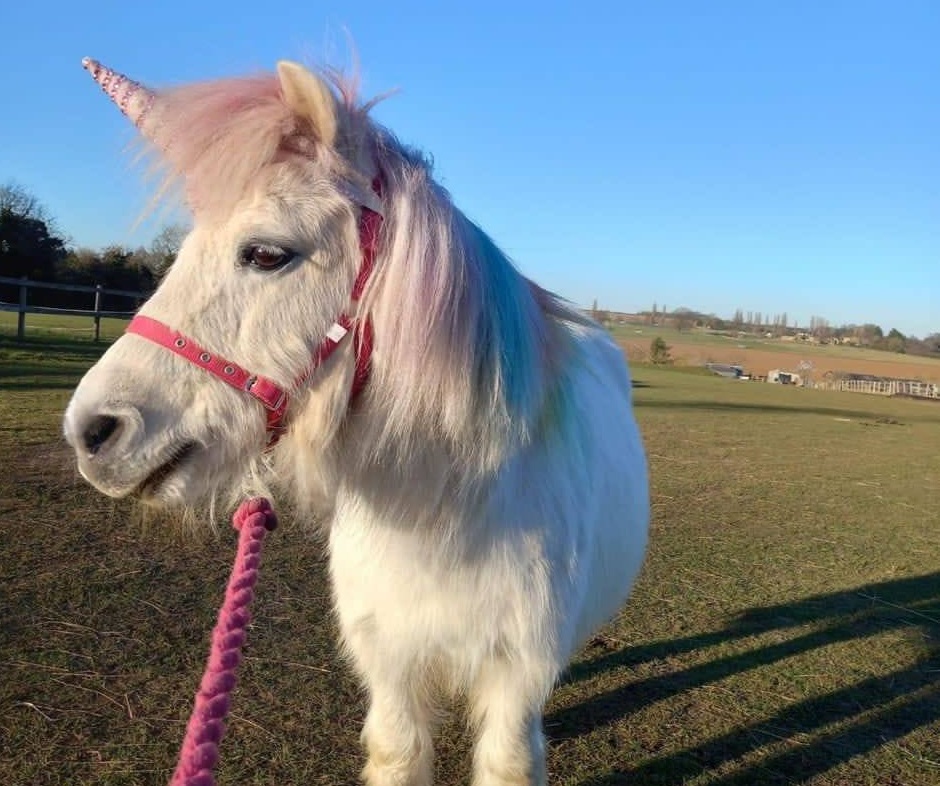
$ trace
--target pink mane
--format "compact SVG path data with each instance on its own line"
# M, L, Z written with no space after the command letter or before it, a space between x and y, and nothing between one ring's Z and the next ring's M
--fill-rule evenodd
M181 181L185 181L187 203L195 211L219 214L225 212L237 198L243 195L262 170L286 153L299 152L309 155L314 148L308 134L283 100L278 79L274 74L262 74L194 83L158 91L158 114L148 119L147 136L151 137L150 151L156 154L156 169L164 173L164 180L157 193L158 198L165 195ZM340 109L357 133L365 133L366 114L382 97L357 106L358 81L336 72L325 75L339 93ZM292 141L303 147L293 150Z
M222 213L245 193L262 169L274 161L280 153L284 140L299 132L297 121L281 97L278 79L272 74L251 76L196 83L159 91L159 111L152 119L152 129L147 130L158 158L156 167L166 175L157 196L161 196L185 179L187 202L195 212Z

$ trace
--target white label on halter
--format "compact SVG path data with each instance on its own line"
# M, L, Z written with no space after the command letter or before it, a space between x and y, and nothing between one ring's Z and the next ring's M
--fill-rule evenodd
M335 343L339 343L347 333L347 329L338 323L334 323L328 331L326 335L329 339Z

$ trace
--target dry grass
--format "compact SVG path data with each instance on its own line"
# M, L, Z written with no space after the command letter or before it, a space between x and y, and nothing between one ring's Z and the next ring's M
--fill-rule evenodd
M698 332L679 332L672 328L618 326L614 334L631 360L645 361L648 357L650 344L654 336L661 336L671 348L671 355L678 364L701 367L708 362L740 364L750 373L763 376L771 369L798 371L801 363L808 363L813 368L805 375L819 381L828 372L849 372L940 382L940 358L909 355L858 347L814 344L748 337L739 339Z
M940 555L936 543L940 489L940 405L742 383L666 370L637 368L637 404L653 470L654 529L650 556L632 603L577 658L546 712L552 782L569 786L790 784L940 785ZM129 506L102 500L80 483L58 438L59 418L71 385L98 350L81 345L35 343L24 350L0 339L0 507L0 666L0 782L12 784L165 784L171 772L234 545L234 533L189 542L156 527L141 531ZM361 765L357 739L363 712L362 696L336 655L322 553L288 527L275 533L265 554L255 616L217 781L224 784L352 784ZM439 783L466 783L468 741L455 718L441 747Z

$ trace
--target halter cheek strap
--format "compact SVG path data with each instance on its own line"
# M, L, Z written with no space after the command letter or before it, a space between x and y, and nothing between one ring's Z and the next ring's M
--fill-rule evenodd
M191 338L148 316L137 315L129 323L125 332L136 334L169 350L204 370L232 387L245 393L261 403L266 412L267 449L271 448L286 430L286 415L292 392L263 375L254 374L222 356L209 352ZM294 391L300 389L320 366L332 355L349 332L353 332L353 336L356 364L350 399L355 399L367 383L373 344L373 332L370 320L361 321L344 314L339 316L315 351L312 362L296 380L293 386ZM383 217L373 209L363 206L360 215L359 230L362 261L350 298L356 303L360 299L374 267ZM373 182L373 189L379 198L382 194L381 181L377 178Z
M125 331L145 338L169 350L203 369L229 385L249 395L261 403L266 411L267 429L270 446L277 440L270 438L272 434L280 435L290 396L287 391L269 378L251 373L235 363L219 355L212 354L190 338L159 321L143 315L137 315L131 321ZM333 344L327 356L334 350L338 342Z

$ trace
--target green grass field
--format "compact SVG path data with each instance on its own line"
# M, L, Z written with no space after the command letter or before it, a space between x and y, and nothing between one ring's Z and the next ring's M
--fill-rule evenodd
M650 554L634 596L621 615L580 653L547 708L551 783L568 786L733 786L767 785L937 786L940 782L940 507L940 404L724 380L677 370L636 367L636 404L651 463L654 518ZM101 499L79 480L59 436L61 414L75 381L103 348L52 333L20 345L0 335L0 495L3 508L0 564L0 783L14 784L155 786L169 781L233 551L234 532L184 540L164 521L142 525L131 504ZM271 536L259 585L254 620L222 754L218 784L353 784L362 762L357 739L364 712L363 697L336 653L322 549L288 524ZM457 717L446 726L439 759L439 784L467 784L469 739Z

